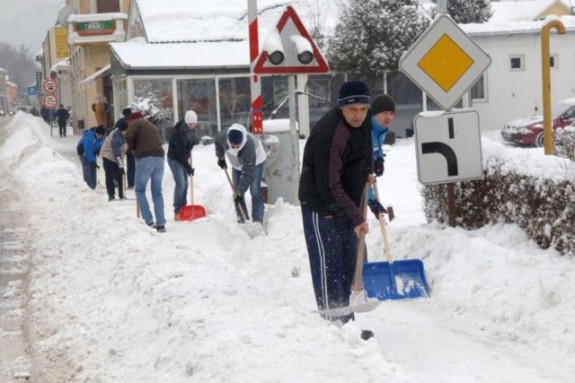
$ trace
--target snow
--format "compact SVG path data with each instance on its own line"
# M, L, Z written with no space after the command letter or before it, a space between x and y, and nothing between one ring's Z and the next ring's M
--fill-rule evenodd
M103 185L92 191L84 184L75 150L76 137L53 138L41 119L19 112L7 127L10 135L0 150L0 164L13 174L6 182L16 183L25 212L31 270L26 315L33 362L31 381L51 382L343 382L564 382L571 382L575 373L575 346L572 319L575 315L575 264L572 257L560 256L555 250L541 250L514 224L496 224L472 231L425 222L422 211L413 139L401 139L387 148L386 173L378 181L385 205L393 205L396 217L387 227L393 258L423 260L432 291L432 298L409 301L384 301L375 311L357 315L356 321L338 328L317 316L299 208L280 201L266 207L266 234L252 238L235 223L231 190L217 163L212 145L193 148L195 203L205 206L209 216L192 222L175 222L171 219L172 177L167 165L163 181L168 231L160 235L137 218L133 191L126 193L132 200L109 203ZM482 138L484 158L502 157L509 166L545 174L553 165L540 149L507 148L492 134ZM367 244L370 261L384 260L379 223L370 214ZM376 339L360 341L360 329L373 329Z

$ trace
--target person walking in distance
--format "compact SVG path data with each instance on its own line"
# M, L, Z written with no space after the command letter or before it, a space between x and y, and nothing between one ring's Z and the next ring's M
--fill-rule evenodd
M198 144L199 140L195 134L195 130L197 123L197 115L192 109L186 112L184 119L178 122L175 126L169 141L167 160L174 178L175 183L173 200L174 216L175 221L179 221L179 213L181 208L187 204L187 195L189 183L188 177L193 176L194 172L190 162L191 152L194 146Z
M69 118L69 111L64 108L63 104L59 104L59 108L56 112L56 116L59 128L59 136L62 137L66 137L66 130L67 122Z
M137 162L135 172L135 193L142 217L147 225L151 227L155 227L158 232L166 232L164 210L164 203L162 191L162 182L164 171L164 152L161 137L158 128L152 123L144 118L141 112L135 112L130 114L126 119L128 126L125 136L126 142L129 149L133 150ZM154 215L152 215L146 196L146 187L149 180L151 180L151 191L154 208Z
M307 247L316 302L320 311L350 306L349 301L357 257L357 243L359 235L367 233L369 228L360 209L360 205L364 189L372 180L372 148L369 116L370 92L365 82L355 80L344 83L340 88L337 106L328 111L313 127L305 146L298 194L301 206L304 233ZM322 315L325 319L338 323L344 323L354 319L354 313L342 315ZM374 336L370 330L362 330L361 339L368 339Z
M247 132L245 127L241 124L233 123L230 127L219 132L215 141L215 145L216 155L218 159L218 166L227 171L226 156L232 167L232 178L235 189L234 201L238 222L243 223L244 219L243 214L249 219L244 194L249 188L252 199L252 218L253 222L263 223L264 215L264 200L261 185L263 176L264 162L268 158L261 142L252 134Z

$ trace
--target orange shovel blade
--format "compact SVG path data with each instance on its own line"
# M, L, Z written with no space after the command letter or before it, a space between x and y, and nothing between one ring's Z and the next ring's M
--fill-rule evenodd
M200 205L186 205L180 209L179 216L180 221L189 221L205 217L206 215L206 211L204 207Z

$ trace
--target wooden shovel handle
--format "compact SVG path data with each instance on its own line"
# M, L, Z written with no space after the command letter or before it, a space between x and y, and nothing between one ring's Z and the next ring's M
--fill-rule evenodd
M194 192L193 177L193 173L189 175L190 179L190 197L191 205L194 205ZM192 152L190 152L190 166L192 169L192 173L193 171L193 167Z
M393 261L390 250L390 248L388 239L385 226L386 226L384 215L385 214L380 214L378 218L380 223L380 227L384 246L384 253L388 262L391 264ZM376 198L377 201L380 202L379 198L379 194L376 180L373 184L374 189Z
M359 235L357 247L357 257L353 281L352 284L352 292L360 293L363 289L363 269L365 250L365 232L361 231ZM363 193L360 207L364 220L366 219L367 211L367 205L368 191L369 187L367 184Z

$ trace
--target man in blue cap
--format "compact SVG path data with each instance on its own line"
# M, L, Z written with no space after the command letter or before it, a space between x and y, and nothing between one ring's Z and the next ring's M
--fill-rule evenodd
M349 300L357 256L357 242L360 235L368 232L368 225L359 207L366 184L372 179L373 152L371 142L370 122L368 116L370 101L370 91L363 81L348 81L340 87L337 106L326 113L314 127L305 145L299 190L304 230L317 306L320 311L336 309L349 306ZM327 319L333 322L339 321L345 323L354 319L354 313L342 315L322 315ZM374 335L370 330L363 330L362 339L368 339Z

